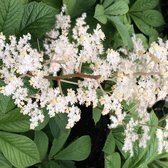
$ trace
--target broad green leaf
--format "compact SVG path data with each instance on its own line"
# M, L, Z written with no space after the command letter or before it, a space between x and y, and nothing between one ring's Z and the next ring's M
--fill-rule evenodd
M75 5L77 0L63 0L63 4L66 5L67 13L67 14L71 15L73 12L75 8Z
M5 96L2 94L0 94L0 115L3 114L7 113L8 112L13 109L14 109L15 106L14 102L11 97L7 96Z
M158 165L155 164L155 163L151 163L150 165L144 168L158 168ZM161 168L164 168L164 167L161 167ZM160 167L159 167L160 168Z
M161 166L163 168L168 168L168 161L161 161L160 160L156 161L157 163L157 165Z
M44 159L47 153L48 148L48 144L49 144L47 135L42 131L35 131L35 137L34 141L36 144L39 151L41 161Z
M164 152L160 154L157 156L157 160L158 159L168 158L168 153L166 152Z
M130 16L131 16L136 25L140 30L140 31L149 36L152 36L157 38L158 34L156 30L152 27L136 16L135 16L131 14Z
M104 0L103 5L104 8L106 8L110 6L115 0Z
M159 11L155 10L147 10L140 12L136 12L133 14L142 20L149 25L153 26L154 27L158 27L163 25L164 24L164 20L162 15Z
M149 47L149 43L147 38L142 34L136 34L136 37L140 39L142 42L144 48L146 51Z
M109 6L113 3L118 1L122 1L127 3L128 4L129 4L129 0L104 0L103 4L104 8L110 7Z
M67 115L62 113L58 113L60 114L55 114L57 115L53 118L49 120L51 121L49 123L51 132L54 137L57 138L59 137L61 132L67 132L66 126L67 124Z
M21 114L19 108L15 108L15 109L6 114L2 116L0 116L0 130L11 132L25 132L29 130L30 130L30 126L29 117L26 115Z
M10 164L9 162L0 151L0 167L3 168L12 168L11 162Z
M129 9L129 8L126 2L122 1L116 1L116 2L112 4L108 7L105 9L105 14L108 15L122 15L127 13Z
M40 161L39 154L36 144L30 139L29 138L22 135L13 134L0 131L0 150L6 158L8 160L16 167L27 167L35 164L39 162Z
M104 13L104 7L103 6L98 4L96 7L94 17L95 18L100 22L104 24L108 23L107 22L107 17Z
M23 6L20 0L0 0L0 32L2 32L6 35L11 35L16 34L19 28L23 12Z
M96 0L76 0L76 2L75 9L79 9L78 10L74 10L74 14L72 15L73 17L78 16L79 16L84 12L88 11L88 10L92 9L92 8L96 2Z
M123 135L124 131L123 127L117 127L119 128L112 129L113 133L113 134L115 141L116 146L126 160L129 156L129 155L130 154L126 153L122 150L124 142L124 133Z
M28 3L28 0L19 0L23 3L21 4L25 4L24 5Z
M103 150L105 153L110 155L114 152L115 148L115 140L112 132L111 130L107 137L105 144L103 148Z
M97 108L93 108L92 112L94 123L97 124L97 123L100 119L101 118L101 114L102 110L100 108L96 107Z
M60 129L58 125L55 121L54 118L51 118L49 121L49 125L51 133L53 136L54 137L59 137L60 131Z
M76 168L75 163L72 161L60 161L59 163L61 167L59 168Z
M51 160L48 162L43 164L40 168L61 168L60 164L52 160Z
M42 2L46 3L46 4L51 6L55 8L59 11L62 5L61 0L42 0Z
M154 135L152 136L151 137L151 141L150 139L149 146L147 148L145 155L141 158L142 159L138 161L140 162L137 162L135 166L142 168L144 167L140 165L145 164L146 164L146 165L155 160L158 154L157 149L157 140L155 135Z
M58 113L60 114L56 114L54 118L56 123L57 123L60 129L66 131L66 128L65 128L67 124L67 115L62 113Z
M32 2L27 5L26 6L24 10L22 21L20 27L20 34L24 34L28 33L32 34L33 37L38 37L42 36L45 32L49 31L53 26L55 22L55 18L56 10L50 6L47 5L43 3Z
M146 10L155 8L159 3L159 0L136 0L135 2L131 7L130 11L145 11Z
M121 161L120 154L117 152L114 153L110 155L105 155L105 168L120 168L121 166Z
M130 3L130 0L122 0L128 4Z
M55 161L51 160L47 163L46 163L39 168L76 168L74 164L74 162L70 161Z
M158 120L158 119L154 111L152 110L150 113L150 125L154 125L157 126L159 121ZM155 131L156 129L156 127L152 127L151 129ZM153 134L153 132L149 132L152 134Z
M70 17L75 17L79 16L84 12L88 11L96 2L96 0L63 0L63 3L66 5L68 14L72 16Z
M70 130L67 129L67 131L63 131L59 133L61 134L56 138L53 140L53 141L49 155L50 159L51 158L55 155L61 150L67 139L70 133Z
M119 31L115 31L113 34L112 43L113 48L116 50L121 47L123 46L123 42L121 37L119 33L117 32ZM108 89L111 89L110 85L107 85Z
M89 156L91 148L91 141L89 136L83 136L79 138L73 142L68 146L57 154L54 158L57 160L57 159L64 160L71 160L80 161L85 159Z
M107 18L114 24L114 25L118 31L123 41L124 45L125 46L126 46L130 49L131 49L133 45L132 42L131 38L129 34L125 25L123 24L118 16L111 16Z

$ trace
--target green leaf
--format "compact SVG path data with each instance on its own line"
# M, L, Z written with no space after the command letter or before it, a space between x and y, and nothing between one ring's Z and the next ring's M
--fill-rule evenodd
M0 164L1 168L12 168L12 166L9 162L0 151Z
M50 128L52 135L56 138L58 138L61 132L65 132L67 131L66 127L67 123L67 115L62 113L58 113L60 114L56 114L56 116L50 120L49 125L50 123Z
M47 163L46 163L39 168L61 168L59 164L59 163L56 162L52 160L51 160Z
M61 150L67 139L70 133L70 130L66 130L68 131L64 131L60 132L60 135L56 138L53 140L52 146L50 151L49 156L51 158L55 155Z
M157 156L157 159L168 158L168 153L167 152L163 152Z
M8 112L13 109L14 109L15 106L14 102L11 97L7 96L5 96L2 94L0 94L0 115L3 114L7 113Z
M43 166L39 168L76 168L74 164L74 162L70 161L54 161L50 160L49 162L43 165L41 165Z
M49 121L49 125L51 133L54 137L59 137L60 132L60 128L59 128L57 123L55 122L54 118L51 118Z
M73 12L75 7L76 1L77 0L63 0L63 4L66 5L67 13L67 14L71 15Z
M144 48L146 51L149 47L149 43L147 38L142 34L136 34L136 37L140 39L142 42Z
M156 30L152 27L139 18L131 14L132 15L130 15L133 20L138 28L140 29L140 31L149 36L152 36L157 38L158 34Z
M168 168L168 161L159 161L158 159L157 164L163 168Z
M67 124L67 115L62 113L58 113L60 114L56 114L54 118L56 123L57 123L60 129L62 130L66 130L66 128L65 128Z
M122 150L124 142L124 137L125 139L123 132L124 134L124 130L123 127L120 127L116 128L112 130L113 132L113 134L115 141L116 146L121 153L125 159L128 158L129 154L128 156L128 153L126 153Z
M28 3L28 0L19 0L23 3L21 4L25 4L24 5Z
M120 154L117 152L114 153L110 155L105 155L105 168L120 168L121 166L121 161Z
M8 133L0 131L0 150L6 158L8 160L16 167L27 167L35 164L39 162L40 161L39 154L36 144L30 139L24 136L10 133Z
M150 113L150 125L154 125L157 126L159 121L158 120L158 119L154 111L152 110ZM156 130L155 126L154 128L150 128L155 131ZM153 134L153 132L149 132L152 134Z
M104 7L103 6L98 4L96 7L94 17L95 18L100 22L104 24L108 23L107 22L107 18L105 14L104 13Z
M24 10L22 21L20 27L20 34L24 34L28 33L32 34L33 37L39 37L43 35L45 33L51 29L55 22L55 18L56 10L53 8L43 3L32 2L27 5L26 6Z
M145 11L146 10L155 8L159 3L159 0L136 0L135 2L131 7L130 11Z
M162 15L159 11L155 10L147 10L140 12L136 12L133 14L142 20L149 25L154 27L158 27L163 25L165 23Z
M97 108L93 108L92 112L94 123L97 124L97 123L100 119L101 118L101 114L102 110L100 108L96 107Z
M105 9L105 14L108 15L123 15L127 13L129 9L129 8L126 2L122 1L116 1L116 2L112 4L108 7Z
M118 16L111 16L107 18L113 23L120 35L123 41L124 45L125 46L126 46L130 49L131 49L133 45L132 42L131 38L129 34L125 25L123 24Z
M106 140L105 144L103 148L103 150L105 153L110 155L114 152L115 148L115 140L112 132L111 130Z
M0 0L0 32L2 32L6 35L12 35L14 34L18 31L20 24L23 12L23 8L22 4L20 0Z
M115 0L104 0L103 5L104 8L106 8L110 6L114 1Z
M59 11L62 5L61 1L59 0L42 0L42 2L46 3L46 4L51 6L57 9L57 11Z
M60 164L60 168L76 168L75 163L72 161L60 161L59 164Z
M29 117L26 115L21 114L19 109L17 108L15 108L15 109L6 114L2 116L0 116L0 130L11 132L25 132L29 130L30 130L30 126Z
M155 135L151 136L151 141L150 139L149 146L147 148L145 155L144 154L140 161L136 163L135 167L138 166L136 167L140 166L138 167L143 168L142 164L143 165L146 165L155 160L158 154L157 149L158 145L157 147L157 140Z
M39 151L41 161L44 159L47 153L48 148L48 144L49 144L47 135L42 131L35 131L35 137L34 141L36 144Z
M87 10L91 9L91 7L95 4L96 0L63 0L63 2L66 6L67 8L67 12L70 16L71 14L71 17L75 17L79 16L84 12L89 11Z
M80 161L85 159L89 156L91 148L91 141L89 136L83 136L79 138L73 142L67 147L58 153L54 158L57 160L57 159L64 160L71 160Z

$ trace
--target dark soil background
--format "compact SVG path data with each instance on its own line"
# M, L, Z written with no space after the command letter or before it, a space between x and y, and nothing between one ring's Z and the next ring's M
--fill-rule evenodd
M168 35L168 0L161 0L161 7L162 13L164 17L166 23L164 27L163 34L164 35Z
M83 135L88 135L91 137L92 145L91 149L91 153L87 159L83 161L77 162L75 164L77 168L103 168L104 166L104 155L102 151L105 141L109 131L107 128L107 124L109 123L108 116L102 116L100 120L96 126L95 126L94 122L92 118L92 107L87 108L85 107L81 107L82 111L82 113L81 120L72 128L71 133L68 139L68 141L70 141L76 137L78 136L79 137Z

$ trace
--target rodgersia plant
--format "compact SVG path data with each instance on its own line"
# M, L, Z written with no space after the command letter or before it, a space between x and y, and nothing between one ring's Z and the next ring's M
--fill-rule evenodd
M81 119L81 110L78 105L92 106L96 113L100 110L102 115L108 115L110 122L107 127L112 130L108 137L104 147L106 168L109 164L108 160L115 158L119 161L118 153L114 153L114 146L109 153L107 144L115 139L117 129L122 129L124 137L122 147L117 146L119 150L127 160L122 168L138 167L140 163L132 161L138 152L135 149L144 150L148 148L152 138L157 149L158 155L168 151L168 120L165 116L160 122L153 112L148 112L147 109L153 106L155 102L166 99L168 92L168 84L167 80L168 76L168 41L164 41L159 38L157 42L153 42L147 50L144 47L141 40L134 34L132 36L133 49L121 48L115 50L112 48L106 48L102 45L105 40L105 36L99 24L91 31L85 20L87 16L85 13L77 19L73 27L69 15L65 15L64 7L60 14L56 15L56 22L54 27L51 31L47 33L43 42L43 48L38 50L31 46L31 34L24 35L18 39L14 36L7 37L2 32L0 35L0 76L1 82L0 93L13 99L15 105L19 108L19 112L30 118L30 129L35 130L44 122L47 117L51 118L64 113L67 117L66 129L58 135L55 135L52 146L47 159L45 157L47 150L40 156L46 167L53 164L55 166L67 164L59 160L73 160L79 161L86 158L89 154L90 148L90 139L85 135L61 151L65 143L70 132L68 131ZM30 161L25 164L13 161L8 152L4 152L0 149L4 156L16 167L25 167L40 162L38 157L35 161ZM67 156L70 150L75 152L74 147L84 142L88 145L83 150L84 156ZM48 140L46 135L42 131L35 133L35 140L38 149L41 144L40 137L42 137L48 146ZM0 140L3 136L9 137L6 133L0 131ZM143 163L144 168L148 163L146 159ZM60 161L55 163L53 159ZM56 146L58 141L60 146ZM143 159L143 156L137 159ZM71 165L72 161L67 163ZM113 144L117 143L117 139ZM127 152L130 157L127 157ZM49 163L45 163L49 160Z
M133 146L134 142L139 141L139 146L145 148L149 139L150 124L148 126L149 118L149 114L146 109L152 106L155 102L166 98L168 91L168 84L167 80L168 74L168 63L167 59L168 51L168 41L164 42L160 39L156 42L152 43L147 52L144 48L141 41L134 35L132 38L134 46L133 52L125 49L120 49L116 52L111 48L104 50L102 43L105 37L99 24L93 31L93 33L88 33L89 26L85 23L86 13L76 20L75 26L71 28L70 16L64 14L64 10L56 16L56 23L54 29L48 33L44 43L45 52L39 52L31 47L29 40L32 38L30 34L25 35L17 41L15 36L9 36L9 42L6 42L6 38L1 32L0 39L0 57L2 62L1 71L1 78L4 82L0 92L7 96L12 96L15 104L22 110L19 112L30 116L30 128L33 129L38 126L39 123L44 121L44 117L43 109L47 109L49 117L53 117L58 113L66 113L68 117L68 123L66 128L72 128L77 121L79 121L81 112L77 104L89 106L92 105L94 109L99 105L102 109L102 115L109 114L111 122L108 127L115 128L121 125L125 125L125 140L123 150L133 155ZM163 149L167 150L168 146L165 142L166 134L162 131L167 130L167 126L162 129L158 128L157 133L159 140L158 152L162 152ZM128 112L124 111L122 103L135 100L136 112L135 116L131 116ZM68 83L76 86L75 90L70 87L63 92L61 85L63 83ZM108 91L101 85L106 82L111 80L111 89ZM25 80L28 79L28 85L34 89L34 94L30 93L30 89L26 87ZM135 131L136 127L143 130L139 133ZM90 72L86 72L84 66L86 64ZM72 81L72 79L77 78L77 82ZM70 40L69 35L72 31L72 36Z

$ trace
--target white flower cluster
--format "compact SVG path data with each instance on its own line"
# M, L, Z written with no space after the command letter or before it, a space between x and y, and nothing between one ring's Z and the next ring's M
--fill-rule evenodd
M86 13L76 20L76 25L71 28L71 23L70 16L65 15L63 10L56 18L56 24L53 30L48 33L44 44L45 52L39 52L31 47L29 41L31 38L30 34L24 36L17 41L15 36L10 36L8 44L5 37L1 32L0 37L0 61L1 59L0 77L5 83L0 89L1 93L8 96L12 96L16 105L20 108L22 113L30 116L31 125L29 126L33 129L38 126L39 122L43 122L44 118L43 109L47 109L50 117L54 116L58 113L67 113L68 119L67 128L72 128L76 122L80 120L80 116L81 112L77 104L96 107L100 104L103 108L102 115L109 114L111 122L108 128L115 128L120 125L126 125L125 134L125 142L123 150L128 151L133 155L133 143L139 139L139 146L145 148L146 144L149 139L149 128L144 124L148 125L149 115L147 112L147 108L152 106L157 101L163 99L167 96L168 90L168 41L164 42L161 39L157 42L152 43L148 51L145 51L140 40L133 36L134 50L131 52L124 49L120 49L116 51L110 48L105 51L102 42L105 37L99 24L93 31L93 33L88 33L89 26L85 23ZM136 101L137 120L132 118L127 122L126 117L129 112L123 110L122 101L129 102L132 100ZM137 125L141 125L142 133L138 136L134 129ZM102 86L107 82L111 82L110 91L108 91ZM62 83L68 83L69 87L66 91L62 89ZM71 89L73 84L76 88L75 90ZM73 78L78 79L78 82L74 82ZM89 71L84 70L85 65ZM98 90L103 93L98 95ZM34 90L33 94L30 89ZM158 142L161 144L161 140Z

